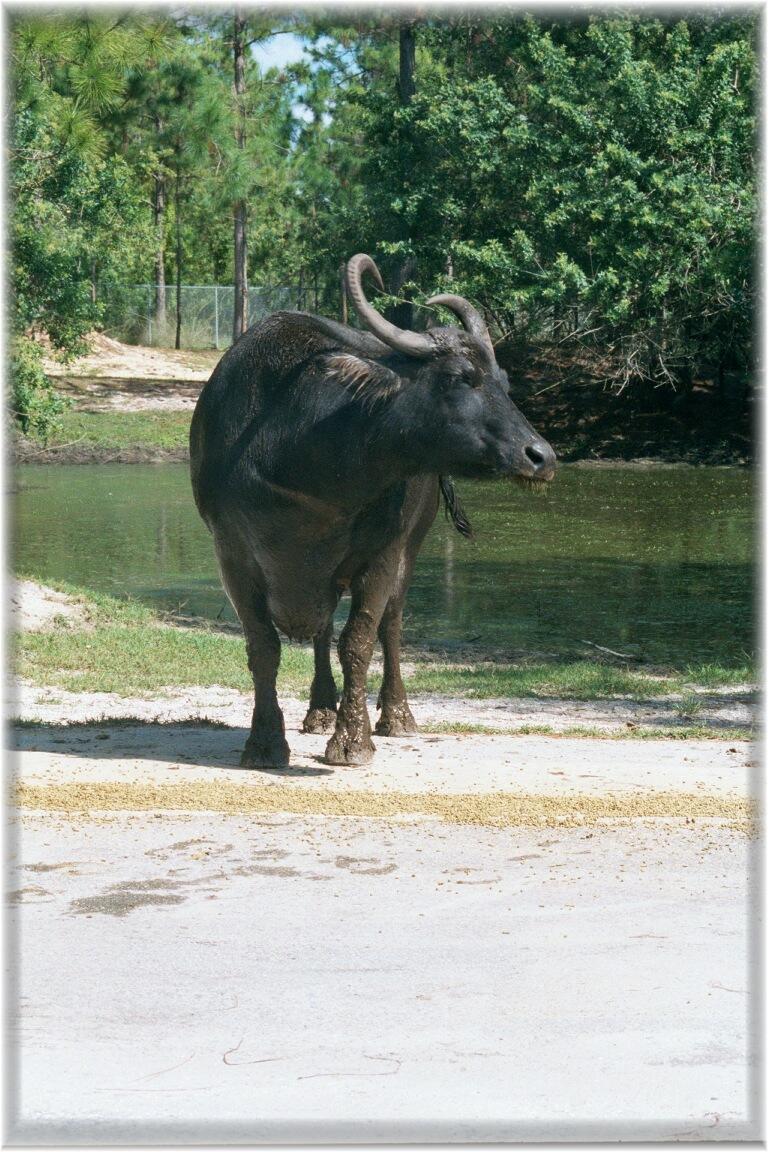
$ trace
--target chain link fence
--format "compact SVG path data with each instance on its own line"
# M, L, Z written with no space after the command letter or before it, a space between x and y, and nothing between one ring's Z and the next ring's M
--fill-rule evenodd
M96 298L103 304L103 329L107 335L124 343L171 348L175 346L177 318L175 285L167 285L164 292L155 285L133 285L101 284ZM226 348L232 343L234 311L234 287L211 285L198 286L183 285L180 290L180 344L183 349ZM248 298L248 325L253 324L271 312L281 309L295 309L301 306L300 293L295 287L249 287Z

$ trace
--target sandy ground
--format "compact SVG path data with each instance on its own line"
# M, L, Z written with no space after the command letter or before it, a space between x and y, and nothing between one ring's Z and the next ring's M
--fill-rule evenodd
M206 374L200 383L174 379L122 379L118 378L80 379L69 378L60 382L59 390L71 399L76 409L88 412L101 412L115 410L136 412L141 411L193 411Z
M44 358L44 369L50 376L58 378L84 377L96 378L162 380L205 381L224 352L208 351L175 350L124 344L95 331L88 338L91 348L88 354L64 364L49 353Z
M643 741L617 747L606 740L531 737L433 735L394 740L379 738L375 760L361 768L332 768L323 763L324 737L288 729L293 761L288 769L241 770L237 760L247 734L247 728L202 728L194 723L129 723L113 728L98 721L75 725L61 721L38 728L26 727L16 731L18 798L23 807L63 811L174 809L249 813L270 812L361 815L390 817L432 815L452 823L477 823L491 826L594 825L609 821L649 817L683 821L709 819L744 828L752 818L751 795L755 764L748 745L709 741Z
M532 701L464 701L433 697L414 698L412 705L423 725L447 715L464 720L504 716L507 734L418 734L400 739L375 738L377 753L371 764L354 768L331 768L324 763L325 736L300 731L307 703L291 697L282 699L292 756L290 768L243 772L238 757L247 737L252 703L248 695L221 689L169 690L167 698L125 698L111 694L80 694L20 684L13 713L29 723L15 729L14 744L19 754L17 772L25 806L73 810L169 807L193 810L314 812L328 815L343 810L356 815L430 814L453 821L504 824L587 822L648 816L678 819L712 818L742 826L750 821L751 778L756 763L749 743L741 740L651 740L617 742L598 738L553 737L515 733ZM555 701L557 722L574 719L572 702ZM591 706L591 717L606 723L599 702Z
M528 709L527 721L636 723L630 702L459 701L427 696L412 703L422 723L448 719L511 726L507 735L416 735L399 740L376 739L377 757L364 768L329 768L321 759L326 737L301 734L302 700L284 700L293 761L287 770L244 771L237 766L251 714L249 697L219 688L171 691L152 700L20 686L14 710L32 723L10 728L13 796L7 839L11 936L20 951L6 995L14 1046L7 1123L11 1141L25 1144L354 1141L756 1140L758 1136L752 921L756 897L755 758L746 742L547 738L513 733ZM54 628L68 600L34 587L16 600L23 625ZM707 698L723 725L743 719L744 701ZM661 703L644 703L644 724Z
M72 400L76 408L86 411L192 411L203 384L224 352L176 350L127 345L99 333L90 335L91 353L65 364L48 355L44 359L45 370L56 382L57 388Z
M534 725L545 725L559 731L577 726L602 728L609 732L629 732L633 727L688 726L692 721L680 716L675 700L661 699L652 701L608 700L585 702L558 699L518 698L467 699L434 694L424 694L411 696L413 714L422 726L460 723L511 732ZM177 688L169 687L152 698L123 696L107 693L79 693L21 682L12 689L13 714L24 720L85 722L102 719L134 719L153 723L209 721L231 727L242 727L249 722L252 703L251 695L218 686ZM725 736L730 729L747 727L754 721L753 694L747 685L724 694L701 693L694 723L717 727ZM307 708L307 702L291 696L280 696L288 727L298 729ZM369 696L369 712L375 717L375 697ZM472 735L462 737L471 743Z
M83 609L70 596L28 580L10 580L9 623L13 631L37 631L51 627L59 620L63 619L70 623L78 624L83 622Z

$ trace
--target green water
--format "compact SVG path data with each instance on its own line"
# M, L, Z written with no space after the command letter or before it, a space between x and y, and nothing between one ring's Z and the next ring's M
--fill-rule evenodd
M754 510L750 474L734 468L584 469L565 466L546 496L533 495L504 482L457 484L478 537L466 543L439 517L423 548L408 599L405 634L408 643L444 644L447 650L468 643L517 654L522 650L561 656L589 653L584 640L675 667L702 661L738 666L753 650ZM20 467L15 477L13 536L15 567L42 580L61 580L117 595L131 594L154 607L228 619L234 615L220 588L209 535L196 515L185 465L51 466Z

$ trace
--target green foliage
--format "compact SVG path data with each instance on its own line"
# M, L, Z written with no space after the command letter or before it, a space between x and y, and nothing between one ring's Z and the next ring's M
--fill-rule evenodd
M12 339L10 366L10 404L11 414L24 434L38 437L44 444L60 427L60 418L66 407L66 402L55 390L49 378L45 375L42 365L42 350L40 346L27 338L17 335Z
M415 262L409 290L419 299L447 287L477 301L507 339L587 353L598 375L619 387L640 380L686 388L697 374L750 367L754 303L756 14L740 10L686 16L608 13L557 19L503 12L425 13L416 21L416 95L405 107L397 90L399 13L247 12L247 38L252 44L291 29L309 45L305 62L264 72L248 52L244 97L237 103L232 84L232 13L200 10L161 19L155 14L15 14L11 20L13 75L12 155L15 331L46 330L55 346L72 353L99 318L94 283L153 281L158 259L169 283L176 273L177 238L184 282L228 282L233 274L232 203L247 202L250 283L296 285L301 306L339 314L339 263L355 251L371 250L387 276L408 257ZM163 185L166 203L158 214L155 195Z
M144 242L141 192L133 173L119 155L93 161L77 153L71 144L58 141L52 125L28 109L16 113L12 127L13 154L11 235L13 248L12 280L13 298L12 325L14 330L46 332L55 348L70 356L85 350L84 337L101 319L101 306L94 300L91 271L96 260L106 275L130 275L136 255ZM123 244L115 244L115 236L124 236Z
M390 78L351 86L337 108L336 122L355 128L364 138L357 178L367 194L355 207L358 248L372 248L385 257L416 256L418 271L413 287L426 293L448 287L482 303L500 331L522 340L590 348L604 377L619 385L642 378L675 385L716 366L748 367L755 289L753 277L754 213L755 17L747 15L660 19L639 15L568 20L471 14L431 19L417 27L417 92L410 106L401 108L395 86L395 62L382 50L376 65ZM341 211L342 235L350 222Z
M41 370L40 358L29 337L47 335L54 350L65 358L86 350L86 335L100 320L101 308L94 298L93 279L96 267L130 276L144 241L143 199L137 175L120 156L108 153L100 116L111 114L123 89L128 62L138 57L146 41L140 26L129 20L63 16L17 17L12 20L13 102L10 135L11 158L11 330L14 338L12 372L12 414L24 432L46 439L64 405Z

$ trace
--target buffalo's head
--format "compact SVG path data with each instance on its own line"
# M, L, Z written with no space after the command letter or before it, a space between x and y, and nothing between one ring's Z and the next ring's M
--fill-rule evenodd
M375 263L367 254L354 255L347 265L347 289L361 319L371 333L399 353L415 360L407 393L413 416L409 430L418 437L419 455L425 470L478 477L504 474L533 482L547 482L554 476L556 457L549 443L537 434L511 399L509 382L506 373L498 366L488 329L479 312L460 295L438 295L427 301L427 306L441 306L455 313L463 327L437 327L421 333L400 329L385 319L368 303L361 285L362 275L368 271L382 290L384 286Z

